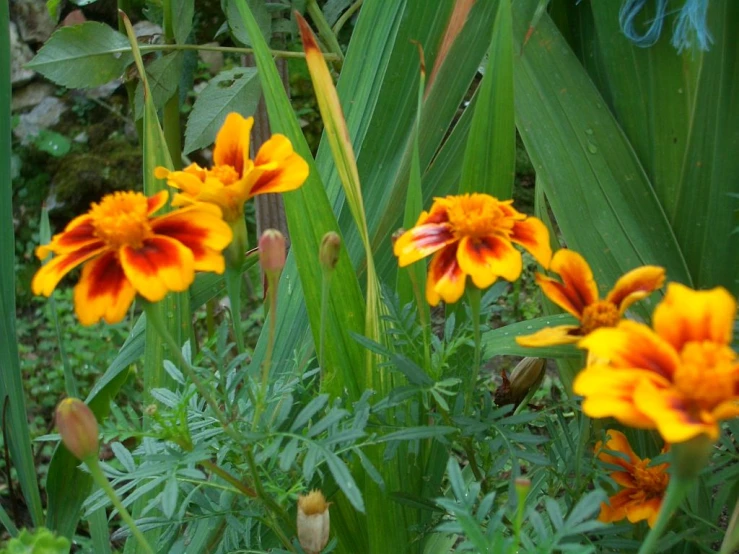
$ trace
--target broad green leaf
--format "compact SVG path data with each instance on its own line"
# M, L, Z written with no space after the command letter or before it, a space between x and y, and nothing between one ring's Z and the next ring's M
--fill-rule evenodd
M477 96L471 128L468 136L459 188L460 193L480 192L489 194L501 199L509 199L512 195L515 167L516 137L514 117L513 74L513 49L510 1L499 1L485 71Z
M583 254L593 268L596 280L601 283L612 283L626 271L645 264L657 264L665 267L670 279L690 284L691 279L674 235L660 204L642 167L606 104L546 13L541 18L522 54L514 57L517 125L538 174L542 176L546 194L567 245ZM513 4L514 38L519 45L522 41L536 6L536 0L527 0Z
M244 24L243 20L239 11L238 4L241 0L220 0L227 17L227 22L232 35L237 41L246 46L254 46L250 36L250 32ZM245 0L255 19L262 37L267 41L271 40L272 32L272 17L266 7L266 3L262 0Z
M104 24L96 22L86 22L79 25L62 27L53 34L26 67L37 71L55 83L70 88L88 88L101 85L121 76L126 66L130 64L132 59L128 41L125 36Z
M228 113L235 111L244 114L252 114L255 110L261 94L261 90L257 70L253 68L236 68L219 72L200 93L195 102L187 124L184 149L185 154L212 144Z
M739 208L739 200L736 196L739 191L739 158L736 154L739 144L739 43L736 39L736 30L739 25L739 3L725 0L712 3L708 15L708 25L714 37L714 42L709 52L703 54L694 102L690 113L688 144L681 171L676 210L673 225L696 286L701 288L721 285L739 295L739 263L736 256L739 251L739 233L735 232L735 218Z
M7 433L5 444L17 473L19 483L34 525L39 527L44 519L30 437L20 364L16 331L15 274L15 235L13 221L13 194L11 176L11 98L12 90L10 80L11 70L9 24L9 4L4 2L0 6L0 404L3 408L0 418L3 434Z
M323 6L322 10L325 18L329 25L334 25L344 11L352 4L354 0L327 0Z
M175 51L160 57L147 66L146 71L147 77L151 91L152 98L155 108L159 109L177 92L180 76L183 70L184 54L182 51ZM135 117L137 120L143 116L144 99L143 98L143 86L141 80L136 87L135 96Z
M320 321L321 269L317 259L321 239L326 232L339 230L324 188L297 120L278 74L267 45L258 31L257 23L246 4L241 0L237 4L254 44L255 54L272 131L282 133L290 139L295 149L309 164L310 176L302 187L283 196L292 243L290 257L297 263L314 341L318 342ZM355 369L363 366L363 352L350 336L350 332L360 332L364 327L364 304L356 275L343 248L334 272L333 281L341 283L341 287L334 287L331 291L326 339L329 346L326 350L324 376L334 395L342 395L347 389L351 398L358 398L363 388L364 375ZM289 264L282 276L282 283L294 273ZM252 365L258 368L258 359L255 355Z

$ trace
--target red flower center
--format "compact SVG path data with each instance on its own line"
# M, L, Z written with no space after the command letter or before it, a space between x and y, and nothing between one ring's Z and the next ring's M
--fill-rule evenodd
M635 483L635 488L643 492L647 499L654 498L662 498L669 482L669 475L665 472L666 464L661 464L649 467L650 459L646 458L633 465L632 473Z

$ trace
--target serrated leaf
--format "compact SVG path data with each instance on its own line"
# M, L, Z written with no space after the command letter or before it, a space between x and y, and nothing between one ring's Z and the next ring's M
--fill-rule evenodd
M127 38L107 25L96 22L86 22L79 25L62 27L53 34L26 67L37 71L55 83L70 88L88 88L101 85L120 77L127 65L131 64L132 58Z
M308 423L309 420L320 410L325 406L329 399L329 394L322 394L311 400L299 413L290 428L290 432L295 432L299 430Z
M158 109L162 108L167 101L174 95L178 87L180 75L182 74L184 59L184 53L181 51L175 51L160 57L145 67L154 105ZM143 116L143 84L140 80L136 87L135 96L135 119L138 120Z
M177 44L185 44L193 26L194 6L195 0L174 0L171 4L172 16L173 14L172 23L174 37Z
M245 115L249 115L255 111L261 92L257 71L255 68L236 68L223 71L211 80L203 91L198 95L189 118L185 134L184 154L212 144L228 113L236 111Z

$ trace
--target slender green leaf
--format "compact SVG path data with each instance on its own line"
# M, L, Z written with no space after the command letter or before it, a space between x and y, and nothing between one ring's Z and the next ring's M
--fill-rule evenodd
M20 485L34 525L39 526L43 520L43 512L31 444L19 358L15 318L15 238L13 222L11 169L11 69L8 3L3 2L0 6L0 423Z
M104 507L96 510L89 516L88 520L90 527L90 534L92 541L95 554L111 554L110 541L110 534L106 511Z
M105 24L96 22L86 22L79 25L62 27L53 34L26 67L37 71L56 84L71 88L87 88L101 85L121 76L126 66L131 63L132 57L128 51L129 43L125 36Z
M290 255L297 264L314 339L317 344L320 330L321 269L317 259L321 239L326 232L339 230L324 189L297 120L287 97L266 43L258 32L258 25L246 4L241 0L237 4L254 44L255 54L272 131L284 134L291 140L295 149L309 164L310 174L306 182L299 190L283 195L292 244ZM326 349L324 375L326 384L337 397L347 389L353 398L359 398L364 376L354 369L363 365L361 348L350 338L349 332L358 332L364 328L364 304L356 275L343 248L332 279L342 284L341 289L333 288L329 301L329 319L326 332L327 342L331 347ZM283 280L295 271L287 266Z
M560 325L577 325L577 320L569 314L546 316L512 324L483 333L482 338L483 349L487 352L493 352L498 355L532 356L546 358L579 357L582 353L573 345L530 348L517 345L514 337L532 334L544 328Z
M478 192L486 193L502 199L509 199L512 195L515 168L516 138L514 117L513 76L513 52L511 6L509 1L499 1L485 70L478 94L471 127L467 141L459 189L461 193Z

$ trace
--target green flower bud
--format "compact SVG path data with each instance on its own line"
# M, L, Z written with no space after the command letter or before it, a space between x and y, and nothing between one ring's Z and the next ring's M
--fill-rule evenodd
M97 456L99 451L98 424L94 414L86 404L77 398L66 398L59 403L56 410L56 425L64 445L74 456L83 461L93 456Z

